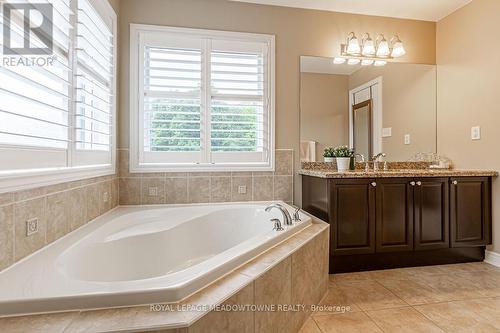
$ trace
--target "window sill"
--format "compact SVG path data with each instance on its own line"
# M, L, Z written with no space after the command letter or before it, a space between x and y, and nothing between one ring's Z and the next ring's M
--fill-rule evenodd
M4 193L57 184L72 181L109 175L115 174L115 167L112 165L93 165L89 166L75 167L70 168L68 167L41 169L33 169L11 172L0 172L0 193Z

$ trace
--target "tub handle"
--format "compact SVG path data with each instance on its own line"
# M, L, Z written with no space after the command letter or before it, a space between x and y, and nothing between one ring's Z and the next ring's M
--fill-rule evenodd
M293 214L293 221L297 222L300 221L301 221L299 211L300 213L300 208L298 207L294 207L296 208Z
M281 221L278 219L274 218L270 220L274 225L273 230L279 231L283 231L285 229L282 226Z

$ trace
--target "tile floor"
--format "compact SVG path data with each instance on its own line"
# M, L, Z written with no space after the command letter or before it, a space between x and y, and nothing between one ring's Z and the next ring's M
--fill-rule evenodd
M440 332L500 332L500 268L484 263L468 263L462 264L431 266L330 275L329 291L320 304L322 307L311 316L301 329L300 333L328 333L339 332L344 333L359 332L366 333L377 332L396 333L417 332L427 333Z

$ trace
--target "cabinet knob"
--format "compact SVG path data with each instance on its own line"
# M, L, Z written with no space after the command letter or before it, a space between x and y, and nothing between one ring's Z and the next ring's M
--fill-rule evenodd
M458 181L457 180L453 180L452 184L455 185L459 184L458 183Z
M417 181L416 183L419 187L420 185L421 187L422 183L421 181Z
M377 184L376 182L372 182L371 184L374 188L375 186L376 188Z
M415 181L411 181L410 184L411 186L415 186L416 185Z

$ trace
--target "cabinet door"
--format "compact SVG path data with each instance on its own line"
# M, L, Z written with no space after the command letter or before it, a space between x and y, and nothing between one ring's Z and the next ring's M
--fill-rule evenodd
M368 179L344 179L342 180L331 180L330 185L330 225L331 254L339 255L375 253L375 185L375 181Z
M491 243L491 221L490 182L488 177L464 177L462 178L451 178L451 186L450 197L451 203L450 208L451 230L451 243L452 247L461 247L486 245Z
M376 252L413 251L413 186L410 185L411 179L401 178L390 178L386 179L378 179L376 189Z
M329 221L328 210L328 179L302 175L302 209L307 212L325 221Z
M415 202L414 207L415 229L415 250L424 250L444 248L449 248L449 191L448 178L424 178L415 180L414 193L414 198Z

